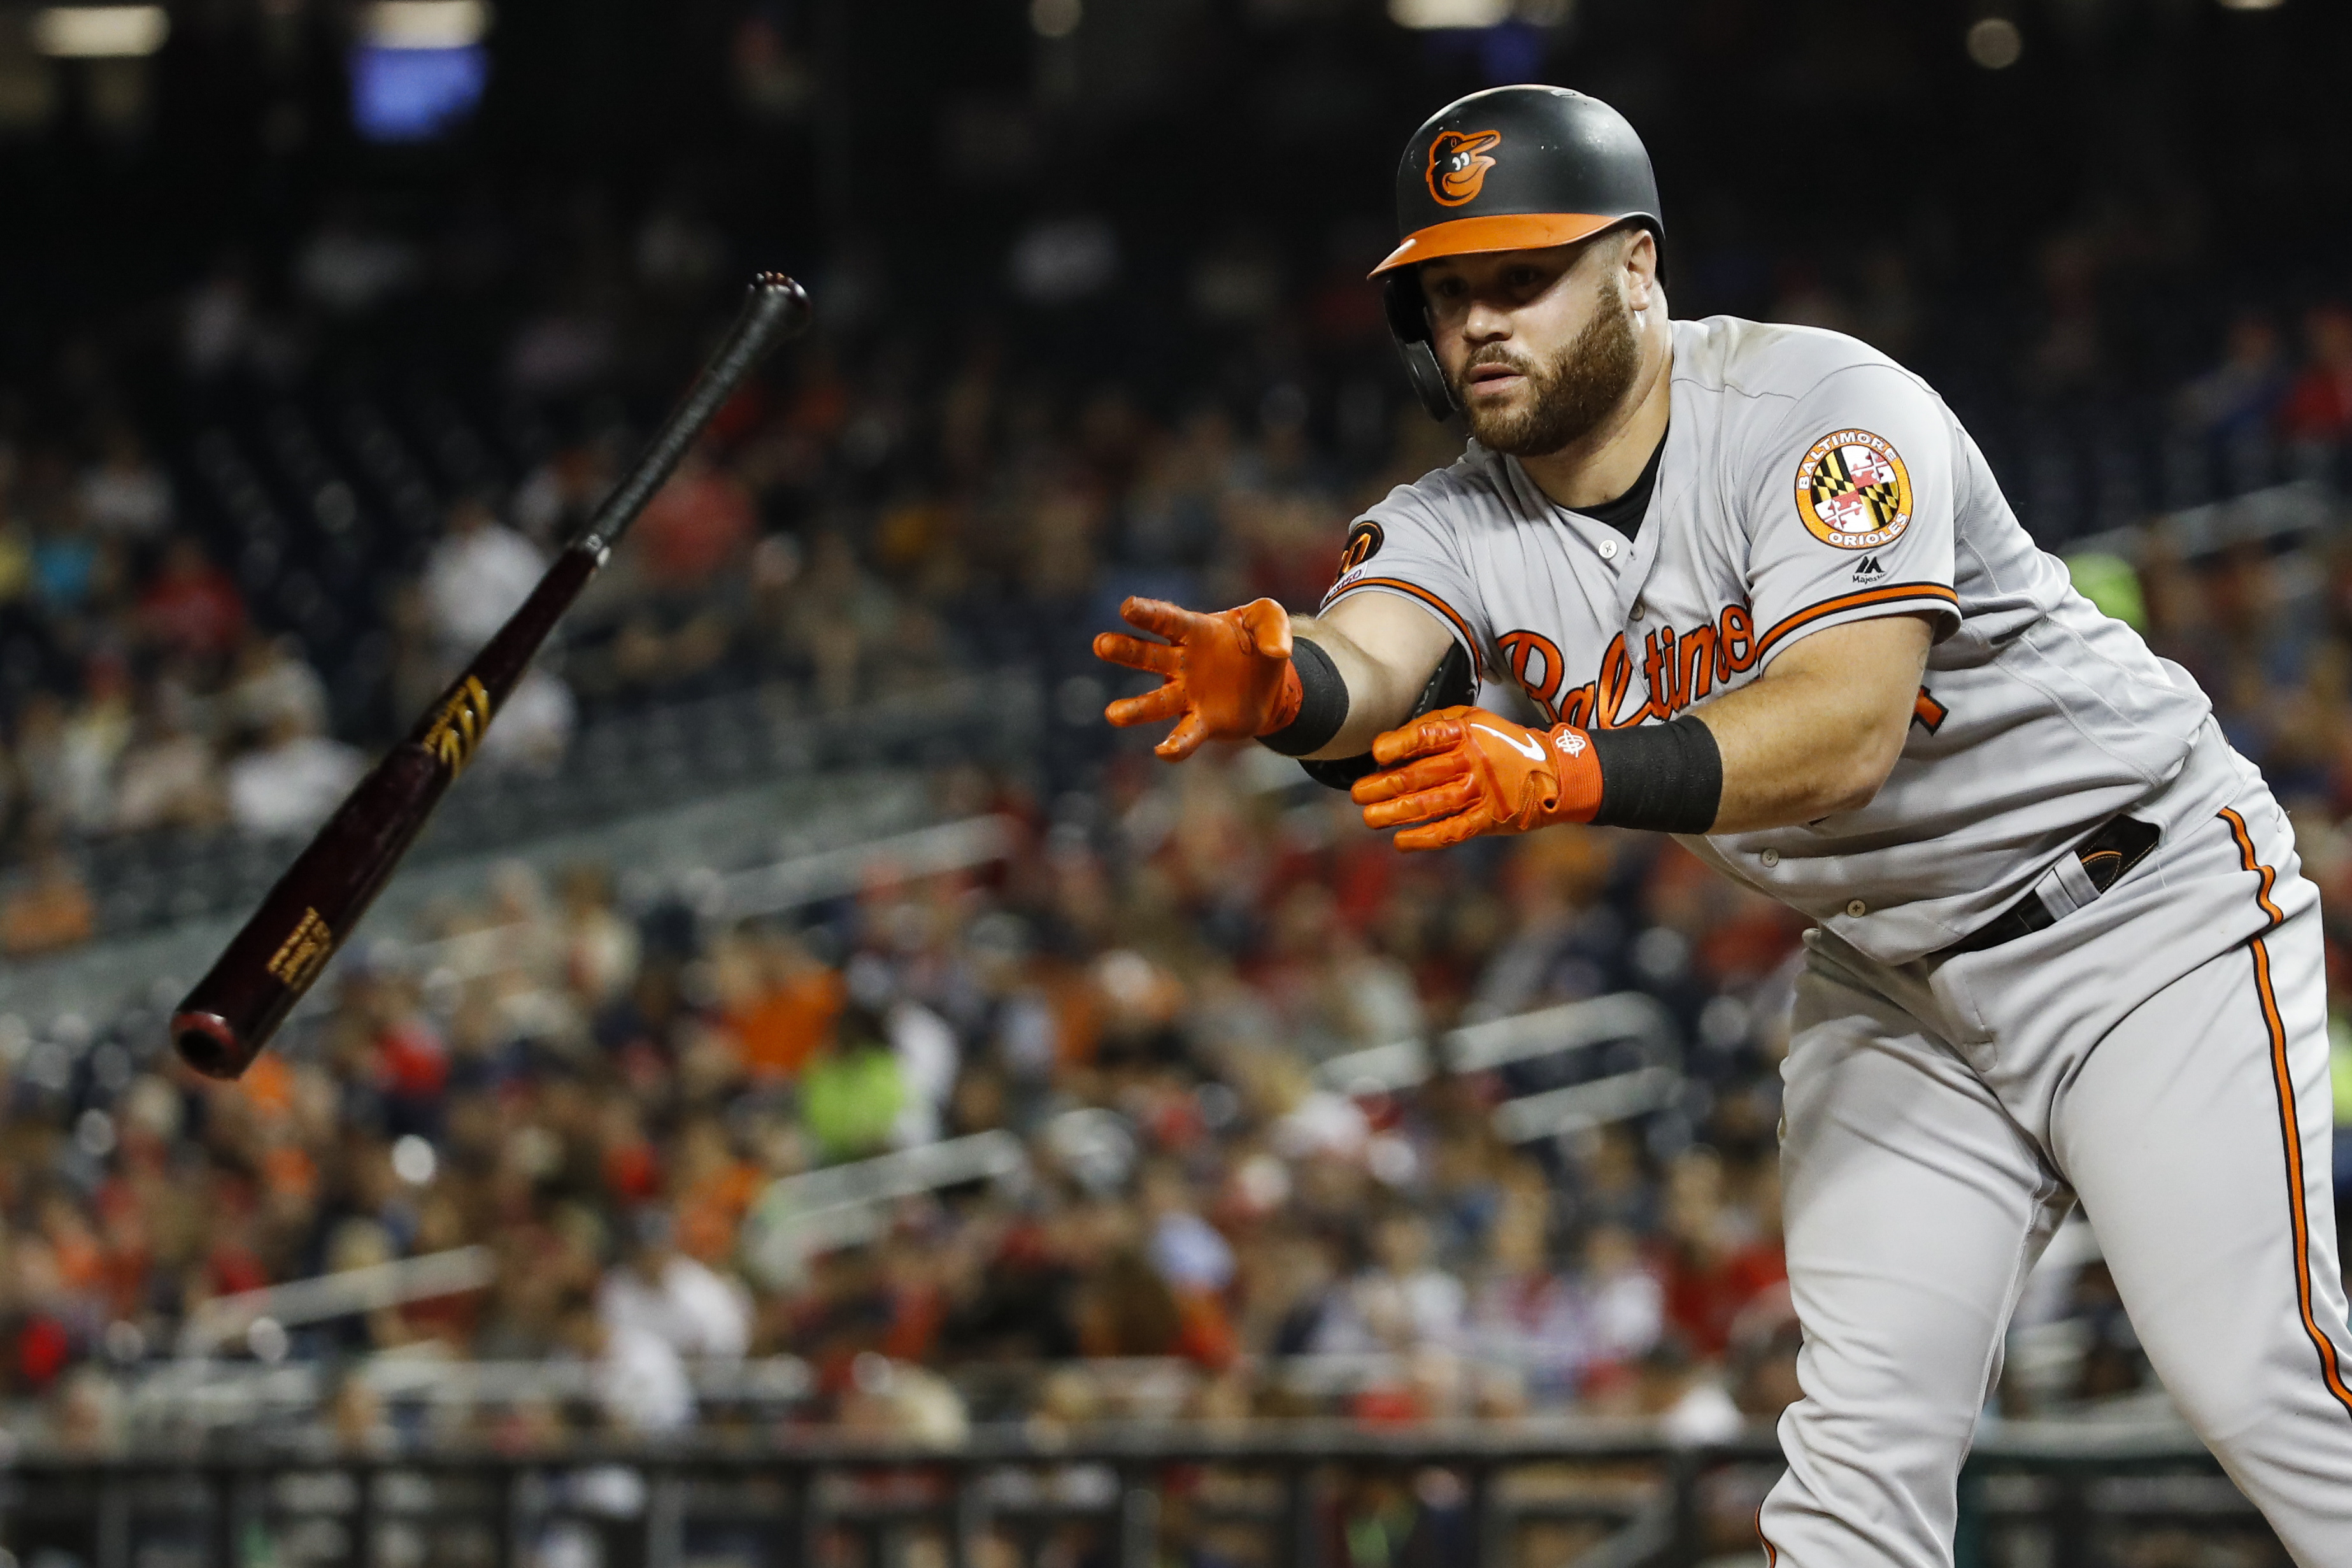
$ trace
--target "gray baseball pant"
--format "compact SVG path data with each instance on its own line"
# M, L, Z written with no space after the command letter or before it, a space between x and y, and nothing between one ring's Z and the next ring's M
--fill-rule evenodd
M1782 1150L1790 1277L1804 1334L1799 1400L1779 1426L1790 1468L1764 1503L1758 1524L1776 1568L1949 1568L1958 1473L2000 1368L2004 1331L2028 1273L2069 1205L2082 1202L2149 1361L2188 1420L2305 1568L2352 1565L2352 1343L2334 1232L2325 968L2316 890L2300 874L2289 827L2259 775L2210 736L2148 816L2170 819L2158 850L2104 895L2033 934L1978 952L1886 966L1816 931L1796 995Z

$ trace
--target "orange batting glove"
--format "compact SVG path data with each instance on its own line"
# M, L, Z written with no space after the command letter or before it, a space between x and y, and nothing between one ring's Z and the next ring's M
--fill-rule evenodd
M1280 604L1264 597L1244 606L1213 614L1190 611L1167 602L1129 596L1120 613L1130 625L1166 639L1157 643L1118 633L1100 633L1092 643L1097 657L1111 663L1162 675L1165 682L1151 693L1110 703L1104 715L1112 725L1129 727L1175 718L1177 726L1154 749L1157 755L1172 762L1185 759L1210 739L1248 739L1282 730L1297 717L1303 692L1294 664L1289 616Z
M1571 724L1546 731L1530 729L1475 707L1453 707L1433 711L1375 739L1371 755L1383 770L1358 780L1349 792L1371 828L1407 827L1393 840L1398 850L1413 851L1444 847L1486 834L1517 834L1557 823L1590 821L1601 803L1601 774L1590 735Z

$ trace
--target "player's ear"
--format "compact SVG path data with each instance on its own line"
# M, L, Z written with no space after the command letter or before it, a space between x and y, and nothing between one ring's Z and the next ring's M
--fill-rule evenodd
M1658 292L1657 275L1658 253L1654 236L1646 227L1633 226L1622 231L1618 260L1627 307L1637 312L1648 310L1656 300Z

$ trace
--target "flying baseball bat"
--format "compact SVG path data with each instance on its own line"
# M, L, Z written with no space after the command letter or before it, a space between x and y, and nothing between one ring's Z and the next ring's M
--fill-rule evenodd
M780 342L803 331L812 315L806 294L791 278L771 272L755 278L740 314L699 377L626 477L545 574L531 594L402 742L363 778L283 876L170 1020L171 1037L181 1056L198 1071L219 1079L235 1079L246 1069L353 930L469 757L551 630L751 370Z

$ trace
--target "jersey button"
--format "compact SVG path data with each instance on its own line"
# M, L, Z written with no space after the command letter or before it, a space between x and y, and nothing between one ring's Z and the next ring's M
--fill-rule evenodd
M1857 899L1849 902L1846 906L1846 912L1850 917L1860 918L1867 914L1868 909L1864 900Z
M1613 539L1604 539L1600 542L1598 549L1601 555L1604 560L1613 560L1618 552L1618 542Z
M1639 621L1646 616L1646 605L1643 601L1638 600L1632 605L1631 617L1634 620Z
M1760 863L1767 868L1776 868L1780 860L1780 853L1775 848L1765 848L1759 855Z

